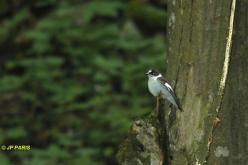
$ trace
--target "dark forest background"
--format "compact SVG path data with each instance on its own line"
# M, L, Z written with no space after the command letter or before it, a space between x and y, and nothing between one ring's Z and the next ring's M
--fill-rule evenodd
M166 25L166 0L86 0L82 1L76 0L39 0L35 1L21 0L0 1L0 132L0 145L31 145L31 151L0 151L0 165L116 165L115 156L119 145L126 136L133 120L148 115L154 109L155 101L147 91L147 79L144 73L151 67L165 71L166 45L165 41Z

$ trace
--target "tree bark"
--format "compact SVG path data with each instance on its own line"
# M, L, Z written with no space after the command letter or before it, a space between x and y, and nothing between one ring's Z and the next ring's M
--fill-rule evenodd
M178 113L174 124L170 126L169 133L169 138L171 146L170 153L173 159L170 164L175 165L184 164L235 165L247 164L248 160L247 131L248 106L246 100L248 93L247 87L248 85L247 73L248 69L247 65L248 57L246 54L248 44L247 41L247 19L248 1L234 0L206 1L188 1L171 1L170 6L169 31L169 47L168 68L167 75L169 79L174 80L177 92L183 102L185 113ZM231 50L231 40L234 45Z
M159 137L167 137L168 145L163 146L159 143L163 157L169 159L166 162L162 160L164 165L201 165L205 164L212 165L245 165L248 161L248 104L246 100L248 97L248 58L247 54L248 42L248 0L217 0L219 1L207 0L199 1L193 0L189 1L185 0L173 0L169 2L168 34L169 44L167 60L167 72L166 77L173 85L178 96L183 106L184 112L177 112L173 110L169 117L166 112L164 126L157 125L156 129L159 130L165 128L166 133L162 131L162 134L158 134ZM167 105L164 111L168 112L169 107ZM151 164L151 162L143 162L140 164ZM168 136L163 136L164 133Z
M236 5L236 9L234 21L234 25L232 51L231 50L229 69L228 75L226 83L226 87L219 113L218 115L221 121L219 125L214 132L213 137L213 141L212 145L210 149L209 158L209 164L244 165L248 163L248 104L247 100L248 96L248 74L248 55L247 57L248 45L248 0L237 0Z
M124 165L162 165L164 160L164 155L161 146L163 146L161 142L160 141L161 130L159 124L156 119L155 116L151 116L149 119L139 120L135 121L132 126L130 131L129 136L121 145L118 152L117 157L119 164Z

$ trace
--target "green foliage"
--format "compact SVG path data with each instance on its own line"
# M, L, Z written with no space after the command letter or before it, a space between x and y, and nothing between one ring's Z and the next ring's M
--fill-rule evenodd
M124 5L118 1L112 2L111 3L107 1L105 2L98 1L94 1L86 4L83 8L83 12L82 19L85 23L89 23L94 17L98 15L103 16L117 17L118 15L118 9L121 9Z
M85 165L93 165L116 164L114 157L119 144L124 139L133 120L141 117L152 111L154 103L152 98L147 91L147 80L145 73L149 67L153 67L163 70L165 63L165 47L164 36L154 31L153 35L146 36L131 17L126 17L125 13L129 5L123 1L93 1L80 3L76 1L62 1L58 2L50 1L37 2L36 6L54 5L54 7L41 18L37 18L35 25L28 26L13 36L11 32L25 20L33 19L34 15L26 8L7 20L0 29L0 36L5 35L4 40L21 38L20 43L24 45L22 49L16 49L12 55L6 59L1 67L0 89L1 123L1 144L31 144L31 151L15 152L15 151L0 155L0 164L10 165L8 164L39 165L49 164L54 165L62 164ZM152 7L152 13L156 7Z
M16 15L11 19L7 19L2 21L3 26L0 26L0 43L7 40L9 38L14 34L13 31L15 31L18 27L19 29L19 25L27 20L30 15L29 10L28 12L27 8L25 8L16 13Z

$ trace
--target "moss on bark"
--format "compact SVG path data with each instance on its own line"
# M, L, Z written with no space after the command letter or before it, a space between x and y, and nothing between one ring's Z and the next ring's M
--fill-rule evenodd
M157 119L152 117L153 118L142 120L138 120L134 122L132 126L128 137L120 146L120 148L117 154L117 157L119 164L124 165L161 165L161 163L163 159L163 154L160 148L159 138L160 132L161 131L158 123Z

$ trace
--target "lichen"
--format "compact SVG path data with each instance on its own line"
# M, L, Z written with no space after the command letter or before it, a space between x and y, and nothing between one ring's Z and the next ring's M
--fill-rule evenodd
M125 165L160 165L163 159L163 155L159 145L159 131L160 131L158 126L156 123L155 119L150 119L148 120L139 120L135 121L131 128L129 135L129 136L121 145L117 154L117 159L120 165Z
M175 23L176 19L175 13L172 12L169 18L169 22L168 20L169 24L169 27L174 28Z
M172 2L172 6L173 4L175 7L176 3L176 0L173 0Z
M229 155L229 151L227 147L226 146L222 147L223 146L219 146L215 149L214 153L216 157L228 157Z

